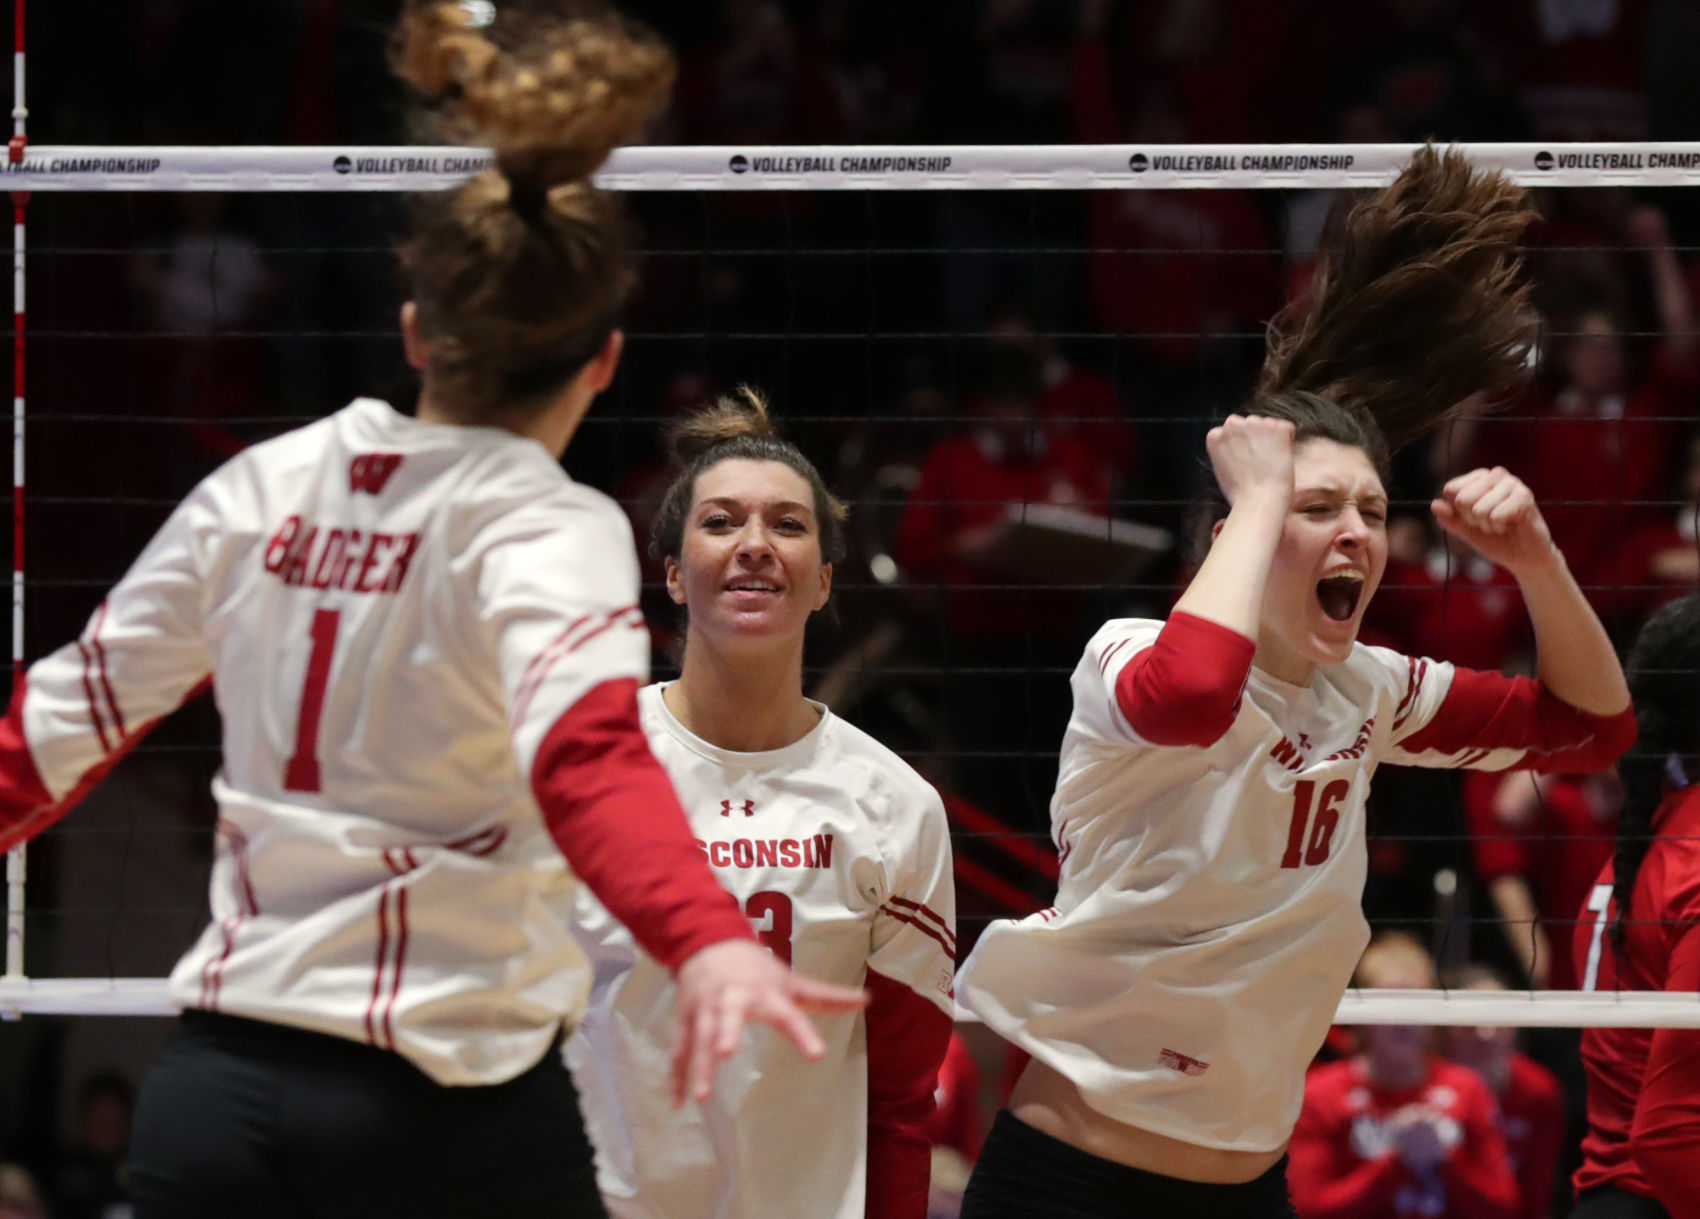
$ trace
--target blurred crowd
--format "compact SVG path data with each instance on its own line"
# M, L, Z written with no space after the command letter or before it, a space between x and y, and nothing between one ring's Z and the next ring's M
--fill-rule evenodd
M945 792L955 823L963 940L990 919L1044 906L1057 870L1046 812L1078 649L1106 616L1165 614L1196 551L1203 432L1247 390L1262 353L1261 323L1305 285L1340 192L1098 192L642 195L630 199L647 253L622 377L568 456L569 469L627 504L641 544L666 477L658 425L740 381L756 384L855 511L836 617L809 653L811 691L914 761ZM1007 0L727 0L689 5L631 1L679 50L677 101L654 138L694 144L1700 139L1700 3L1688 0ZM402 202L381 195L40 195L30 207L29 642L37 646L80 618L191 484L241 447L370 392L406 398L394 335L399 286L388 247ZM1513 580L1434 529L1426 505L1441 481L1476 464L1504 464L1530 483L1597 608L1623 640L1652 608L1700 580L1699 191L1538 191L1528 257L1545 336L1529 389L1398 455L1390 569L1368 625L1370 641L1479 667L1528 667L1528 621ZM40 144L397 143L409 138L383 56L395 0L137 0L78 24L71 4L31 12L31 134ZM1569 937L1586 888L1612 847L1618 795L1609 779L1386 772L1377 779L1366 907L1387 939L1363 984L1572 988ZM1392 1031L1342 1039L1316 1073L1293 1176L1301 1214L1433 1214L1422 1184L1467 1168L1477 1193L1517 1206L1443 1213L1542 1216L1575 1136L1579 1075L1569 1034L1542 1034L1517 1053L1509 1039ZM0 1219L121 1215L123 1079L95 1073L80 1093L48 1068L0 1103L0 1167ZM1011 554L1008 517L1036 503L1162 529L1114 584ZM104 921L60 916L83 851L129 849L122 835L89 835L32 852L32 972L64 974L74 940L106 937L104 973L154 972L123 957ZM127 766L133 799L163 804L186 841L205 836L212 713L185 715ZM940 1142L971 1158L989 1057L958 1052L941 1091ZM1397 1148L1410 1179L1366 1211L1327 1195L1368 1145ZM660 673L668 668L672 620L663 596L650 607ZM198 890L169 898L198 918Z

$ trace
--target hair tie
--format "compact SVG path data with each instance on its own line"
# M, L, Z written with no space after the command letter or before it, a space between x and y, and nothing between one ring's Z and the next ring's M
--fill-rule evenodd
M548 207L549 186L530 176L507 176L509 188L509 206L528 224L535 226L541 222Z

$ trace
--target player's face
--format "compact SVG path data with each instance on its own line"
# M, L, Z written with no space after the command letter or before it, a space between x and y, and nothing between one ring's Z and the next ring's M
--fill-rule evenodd
M667 562L666 585L673 600L689 609L689 637L793 644L800 641L809 615L826 604L831 586L831 565L823 561L819 525L809 482L782 462L729 458L698 475L678 560Z
M1300 682L1308 680L1310 666L1346 661L1358 634L1364 613L1383 576L1387 560L1387 495L1373 464L1363 450L1324 439L1311 439L1296 448L1294 460L1295 494L1265 589L1259 663L1281 677Z

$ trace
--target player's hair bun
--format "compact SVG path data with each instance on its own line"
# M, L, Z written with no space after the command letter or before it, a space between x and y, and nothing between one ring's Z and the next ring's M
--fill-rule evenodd
M438 124L453 138L492 146L501 172L515 186L516 206L545 194L555 185L589 177L616 146L639 135L667 99L675 74L675 58L659 40L603 5L575 4L564 14L508 2L495 7L449 0L412 0L401 16L393 56L394 71L436 108Z
M674 459L682 468L719 445L743 438L779 440L766 400L758 390L748 385L739 385L732 393L720 396L713 403L694 412L671 427L668 433L668 445Z

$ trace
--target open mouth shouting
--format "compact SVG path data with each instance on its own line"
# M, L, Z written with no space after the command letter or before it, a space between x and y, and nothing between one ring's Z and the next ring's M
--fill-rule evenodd
M1344 623L1352 620L1361 602L1366 582L1365 573L1356 568L1340 568L1324 576L1316 585L1317 597L1325 616L1333 622Z

